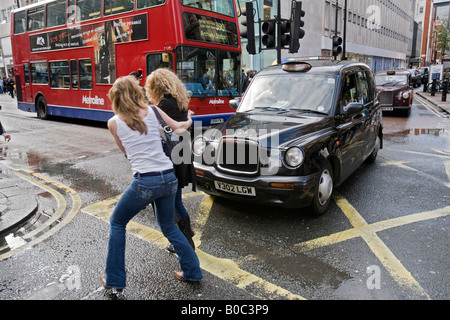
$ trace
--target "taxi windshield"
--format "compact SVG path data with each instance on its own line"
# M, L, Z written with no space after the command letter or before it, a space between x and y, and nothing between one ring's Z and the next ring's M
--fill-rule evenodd
M336 85L336 78L330 77L313 75L303 75L301 76L282 76L284 77L264 76L256 77L252 82L239 108L238 112L261 111L273 111L298 113L307 112L311 112L323 114L328 114L332 107L332 103Z
M408 84L408 79L406 75L379 75L375 77L375 81L377 86L404 85Z

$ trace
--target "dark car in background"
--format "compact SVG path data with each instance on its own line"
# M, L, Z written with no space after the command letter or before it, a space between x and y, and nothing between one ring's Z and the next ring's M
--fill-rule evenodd
M421 77L421 83L422 85L430 83L429 82L429 67L421 67L419 70Z
M262 70L254 79L240 102L236 100L229 103L238 110L228 121L194 139L193 148L198 188L208 194L233 200L287 208L311 207L317 215L323 214L330 204L335 187L343 182L365 161L374 162L382 145L383 135L382 113L378 103L373 74L367 65L360 63L330 61L292 62Z
M406 70L398 70L394 71L387 71L376 73L375 76L376 87L379 101L383 111L399 111L408 116L410 112L413 101L414 93L413 87L410 84L411 73Z
M421 86L422 82L422 78L419 70L417 69L409 69L407 70L411 73L410 84L413 88L415 88Z

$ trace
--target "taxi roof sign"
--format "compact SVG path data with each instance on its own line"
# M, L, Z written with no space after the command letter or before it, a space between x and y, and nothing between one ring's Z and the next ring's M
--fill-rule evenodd
M388 73L386 74L390 75L394 75L397 73L395 71L391 70L386 72Z
M312 69L312 65L306 62L289 62L284 64L283 65L282 69L285 71L290 72L306 72Z

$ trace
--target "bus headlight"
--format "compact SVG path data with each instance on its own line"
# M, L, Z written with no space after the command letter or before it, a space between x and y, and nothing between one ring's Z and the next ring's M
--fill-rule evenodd
M285 163L291 167L298 167L303 163L304 159L304 154L302 150L297 147L293 147L286 151L285 156Z
M206 149L206 140L202 137L197 137L193 142L192 147L192 151L195 156L201 156Z

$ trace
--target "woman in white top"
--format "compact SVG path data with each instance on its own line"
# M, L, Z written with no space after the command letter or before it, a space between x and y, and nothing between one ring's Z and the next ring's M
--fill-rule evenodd
M100 277L105 288L120 292L126 286L125 263L125 227L132 218L151 203L155 202L155 213L157 221L164 235L174 247L178 255L182 271L175 271L175 276L181 280L201 281L202 275L197 255L179 229L174 223L174 201L177 190L177 180L174 174L172 162L163 152L159 130L159 123L152 109L146 105L145 97L137 80L130 76L117 79L108 94L112 102L115 116L108 121L108 127L118 146L130 161L134 179L130 186L126 189L116 206L110 219L110 234L106 267L106 277ZM190 116L186 122L176 122L159 109L160 114L166 122L173 130L186 129L190 127L192 123Z

